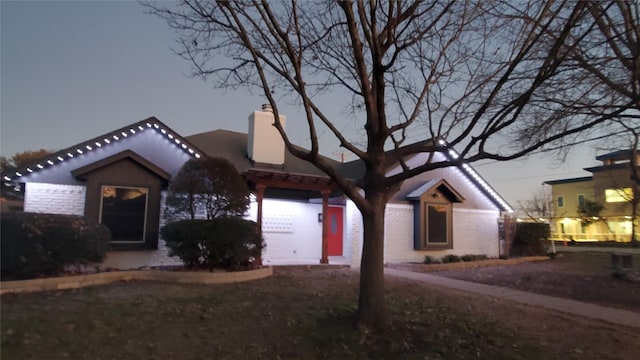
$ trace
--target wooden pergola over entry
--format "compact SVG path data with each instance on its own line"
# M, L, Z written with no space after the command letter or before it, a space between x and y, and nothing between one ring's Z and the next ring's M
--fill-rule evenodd
M250 169L243 174L246 180L255 184L256 192L256 197L258 206L257 213L257 223L259 231L262 232L262 226L263 212L262 205L264 194L266 188L273 188L314 191L319 192L322 196L322 253L320 263L324 264L328 264L328 236L329 232L328 225L328 206L330 194L335 190L335 186L329 177L301 174L287 173L275 171Z

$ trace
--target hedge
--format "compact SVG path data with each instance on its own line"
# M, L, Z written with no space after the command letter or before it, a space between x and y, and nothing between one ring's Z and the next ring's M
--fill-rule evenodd
M515 234L511 250L511 255L516 256L528 256L545 255L546 251L542 240L547 240L550 235L550 229L548 224L542 223L518 223L515 230Z
M251 267L261 256L264 245L255 222L236 217L225 217L208 220L197 219L189 220L183 220L168 224L161 229L161 234L170 251L170 255L179 257L188 268L204 268L211 271L216 268L232 270Z
M63 271L66 265L76 265L102 261L105 256L110 236L109 230L103 225L88 221L82 217L67 215L14 212L2 213L0 225L2 239L0 256L1 264L1 275L3 280L12 279L26 279L41 276L48 276L55 275Z

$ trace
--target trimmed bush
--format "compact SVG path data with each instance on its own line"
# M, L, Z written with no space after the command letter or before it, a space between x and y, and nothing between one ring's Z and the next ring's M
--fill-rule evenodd
M486 260L488 257L486 255L482 254L478 255L468 254L467 255L463 255L461 258L461 260L465 262L473 261Z
M66 265L76 265L102 261L105 256L110 236L109 230L103 225L88 221L82 217L69 215L11 212L2 214L0 221L2 234L1 249L1 275L3 280L33 278L39 276L51 276L62 272Z
M234 270L250 267L261 255L264 245L255 222L235 217L227 217L225 218L216 218L209 220L183 220L169 224L162 228L161 234L170 251L170 255L179 257L188 268L205 268L211 271L216 268Z
M444 256L442 259L442 263L454 263L462 261L460 260L462 259L458 256L453 254L451 254Z
M427 254L424 258L424 259L423 263L426 264L433 264L435 261L435 259L428 255Z
M517 223L513 243L511 249L511 256L529 256L544 255L546 254L546 250L544 246L544 241L548 240L550 233L550 229L548 224L540 223Z

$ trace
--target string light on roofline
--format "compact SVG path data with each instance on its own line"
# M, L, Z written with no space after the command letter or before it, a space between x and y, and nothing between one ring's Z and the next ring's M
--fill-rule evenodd
M187 144L181 141L177 135L174 135L158 125L159 124L146 122L146 126L149 128L154 128L158 130L177 145L179 145L183 150L196 158L200 158L202 156L187 145ZM90 145L85 145L84 148L88 151L96 150ZM114 134L110 137L115 141L121 140L119 136ZM101 148L103 144L99 141L94 142L96 148ZM63 162L65 158L59 154L56 158L59 162ZM111 144L111 140L105 137L102 141L106 144ZM83 150L79 148L75 149L76 154L84 154ZM56 163L51 159L47 160L47 164L52 166ZM39 170L45 169L44 167L40 162L36 165ZM73 158L74 154L71 152L67 152L66 154L68 158ZM126 131L120 131L122 137L127 137L128 135ZM136 134L136 130L130 127L129 132L132 134ZM142 124L136 127L141 131L145 129ZM16 170L16 176L21 177L24 175ZM26 168L26 170L30 173L34 172L34 169ZM5 181L11 181L11 177L5 176Z
M508 212L512 212L514 211L490 185L467 163L462 163L462 167L464 171L472 177L484 190ZM448 148L448 154L454 159L458 159L459 155L456 151L451 148ZM440 139L437 141L440 145L448 147L448 144L444 140Z

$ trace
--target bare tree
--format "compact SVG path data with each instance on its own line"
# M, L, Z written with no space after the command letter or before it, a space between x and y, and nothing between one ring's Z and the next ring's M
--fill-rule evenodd
M180 5L146 4L148 11L163 18L177 31L180 47L177 52L194 65L194 74L213 80L221 88L245 86L262 89L275 114L275 124L291 153L323 170L356 205L363 216L364 241L361 267L358 321L367 329L383 329L386 323L384 297L383 254L385 205L404 180L429 170L485 159L508 160L521 157L533 151L572 143L580 133L620 115L625 109L607 107L598 115L586 117L575 108L599 101L589 87L573 86L589 75L574 64L565 68L567 56L595 27L582 23L588 20L590 4L577 1L535 1L512 5L510 1L364 1L272 2L255 0L215 1L183 0ZM345 150L364 164L366 171L361 179L346 179L320 155L318 132L326 128ZM294 147L279 121L278 102L295 101L304 111L309 140L306 149ZM364 133L364 140L347 138L341 131L340 119L330 118L327 112L336 108L349 109ZM322 99L328 92L339 93L345 102L322 107ZM435 160L434 153L447 151L455 146L459 156L443 161ZM410 167L405 160L418 154L425 154L423 163ZM402 164L402 172L387 175L388 164Z
M553 200L550 193L547 193L543 188L533 193L531 199L524 201L524 203L518 202L520 210L531 220L535 222L542 222L551 223L555 216L555 212L553 204Z
M636 1L618 0L614 1L587 1L585 5L590 17L579 26L590 31L574 33L570 36L580 36L579 41L574 41L575 46L565 48L567 59L564 66L582 74L580 84L571 84L592 89L588 103L578 102L566 110L590 117L597 117L617 111L617 116L607 129L606 133L614 136L606 138L607 143L606 148L618 150L625 148L630 150L630 177L633 184L631 195L620 194L631 202L632 214L632 243L637 246L636 234L638 207L640 200L638 189L640 185L640 176L636 154L640 132L640 3Z

